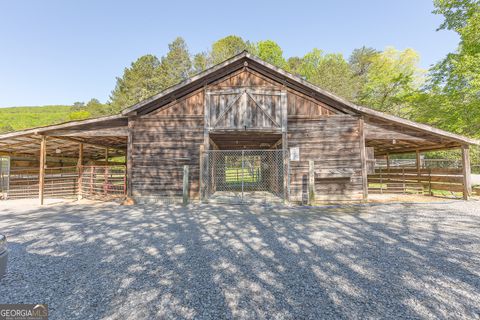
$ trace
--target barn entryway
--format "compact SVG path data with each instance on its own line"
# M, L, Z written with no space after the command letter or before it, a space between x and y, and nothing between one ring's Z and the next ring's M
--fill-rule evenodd
M282 150L258 149L260 150L210 150L205 153L205 157L203 163L202 197L204 201L220 203L268 203L279 204L284 202L288 197L287 178L288 180L288 162L285 161L286 157L286 151Z

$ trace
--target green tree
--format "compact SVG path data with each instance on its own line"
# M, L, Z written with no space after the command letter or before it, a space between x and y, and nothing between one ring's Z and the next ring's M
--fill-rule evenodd
M107 104L103 104L97 99L93 98L86 104L84 110L88 112L92 117L97 117L104 116L112 114L112 110L111 110L109 105Z
M290 71L303 77L308 81L328 91L350 100L354 98L357 88L357 84L352 71L348 63L341 54L324 54L320 49L314 49L304 56L299 64L295 66L291 65L291 67L296 67ZM290 63L294 62L290 59Z
M82 120L87 119L91 117L91 115L88 111L84 110L76 110L78 111L74 111L69 114L69 119L70 121L77 120Z
M74 102L74 104L72 106L72 110L77 111L81 110L85 107L85 103L83 102Z
M298 57L289 57L287 61L287 65L286 69L293 74L297 76L302 76L300 73L300 71L302 63L302 58Z
M387 48L386 50L371 57L366 78L358 94L357 102L372 108L401 116L405 116L408 112L408 98L422 86L423 76L423 72L418 66L419 56L414 50L408 49L401 51L391 48Z
M194 54L192 63L193 67L192 74L197 74L207 69L208 67L208 54L204 52Z
M412 116L415 120L428 122L444 129L471 136L480 137L480 10L480 2L473 0L434 0L435 9L434 13L443 15L445 19L438 30L451 30L459 34L460 42L456 52L450 53L430 70L429 80L422 93L418 94L412 102L414 106Z
M435 9L434 9L433 13L443 15L445 19L443 23L439 27L437 30L452 30L459 33L461 29L465 28L468 24L471 17L478 13L479 5L480 2L477 0L433 0Z
M283 51L279 45L275 42L271 40L266 40L264 41L260 41L255 44L252 49L252 53L256 55L261 59L271 64L281 68L287 68L287 63L283 55Z
M164 87L160 75L160 62L156 56L152 55L144 55L131 64L130 68L125 68L123 76L117 79L116 87L112 92L110 97L111 101L111 106L113 110L119 111L147 98L160 91Z
M364 47L358 48L353 50L349 58L349 63L352 70L355 76L360 77L366 77L369 71L375 57L380 52L375 49L368 47L362 46Z
M220 63L245 50L249 49L249 44L242 39L240 36L231 35L221 39L217 41L212 44L212 48L210 54L210 64L213 65Z
M162 57L160 67L159 66L160 89L164 89L180 82L188 78L192 71L192 64L186 42L181 37L177 37L173 42L169 44L169 51L165 57ZM158 93L158 89L154 94Z

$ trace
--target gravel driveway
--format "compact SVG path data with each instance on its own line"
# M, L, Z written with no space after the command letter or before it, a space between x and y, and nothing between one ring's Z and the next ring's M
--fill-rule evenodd
M480 202L454 202L440 204L398 204L310 208L270 209L259 207L227 207L202 205L189 208L141 206L124 207L113 204L62 204L24 209L0 207L0 232L6 233L10 241L9 275L0 281L0 303L45 303L49 305L51 319L120 319L193 318L206 319L239 318L311 319L330 318L480 318Z

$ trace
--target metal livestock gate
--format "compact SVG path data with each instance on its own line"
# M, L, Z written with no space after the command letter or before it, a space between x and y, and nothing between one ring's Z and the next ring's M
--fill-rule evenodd
M288 159L286 150L210 150L205 152L203 161L201 197L203 201L225 203L282 203L288 199L289 193L288 171L289 171Z

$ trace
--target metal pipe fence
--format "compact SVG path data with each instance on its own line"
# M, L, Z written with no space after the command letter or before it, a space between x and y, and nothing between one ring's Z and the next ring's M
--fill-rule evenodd
M118 165L114 166L81 166L80 183L80 193L82 197L89 198L117 197L126 195L126 166L122 165Z

